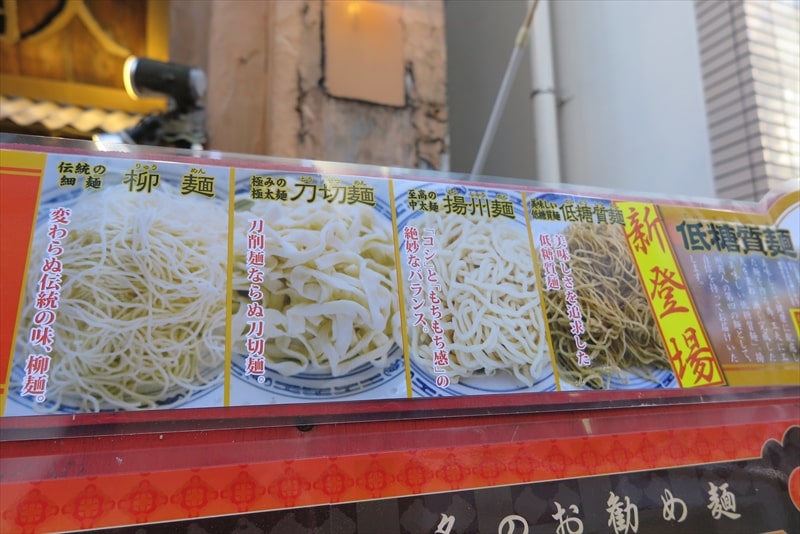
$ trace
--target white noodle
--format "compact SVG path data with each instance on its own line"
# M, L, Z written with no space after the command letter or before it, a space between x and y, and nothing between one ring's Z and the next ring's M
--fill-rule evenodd
M245 275L248 219L259 217L265 221L265 277L262 285L266 315L264 321L265 357L267 366L288 377L306 371L329 373L340 376L366 363L383 368L388 362L388 354L399 337L400 319L397 313L396 279L393 242L390 225L372 208L356 204L339 208L326 202L308 206L270 201L249 202L249 211L236 211L234 289L235 293L234 348L243 354L246 326L245 305L250 284Z
M99 193L84 195L73 205L68 237L63 241L63 272L47 392L52 412L67 406L84 412L112 409L130 410L152 408L169 399L187 395L221 383L225 347L227 224L227 212L215 203L189 197L181 198L164 182L150 194L129 192L125 186L108 187ZM39 227L33 242L26 303L20 325L17 358L24 360L29 350L43 354L41 347L31 347L27 337L35 311L33 299L48 241L45 228Z
M540 378L551 363L527 233L522 225L473 217L427 213L412 223L422 235L424 227L435 229L436 255L433 261L441 283L442 317L441 321L449 351L448 375L456 380L479 374L493 375L499 370L507 370L528 387ZM425 370L431 373L434 348L429 335L422 332L421 326L414 326L414 314L409 312L411 355Z

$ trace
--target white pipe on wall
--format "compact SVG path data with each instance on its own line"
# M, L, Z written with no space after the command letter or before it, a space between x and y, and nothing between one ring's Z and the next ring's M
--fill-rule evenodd
M534 148L536 172L535 179L542 182L561 182L560 153L558 130L557 101L554 72L551 27L550 0L541 0L534 18L530 44L530 50L532 85L531 99L534 128Z
M488 153L491 147L513 83L515 79L525 46L529 40L530 30L539 0L530 0L524 21L517 34L511 56L494 103L470 176L470 180L475 180L477 175L482 173Z

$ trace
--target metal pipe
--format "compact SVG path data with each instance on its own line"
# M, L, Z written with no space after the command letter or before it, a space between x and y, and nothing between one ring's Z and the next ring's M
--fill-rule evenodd
M533 116L534 136L535 180L543 182L561 182L560 153L557 108L551 30L550 0L544 0L541 4L533 29L530 50L532 85L531 95Z
M514 47L492 110L470 176L470 180L474 180L482 173L484 165L495 136L498 124L503 112L511 87L516 75L522 55L522 51L528 40L535 10L539 0L534 0L530 3L526 17L517 34Z

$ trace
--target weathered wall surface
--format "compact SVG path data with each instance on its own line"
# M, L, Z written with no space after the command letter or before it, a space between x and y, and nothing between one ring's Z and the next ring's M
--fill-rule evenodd
M208 123L212 149L286 157L440 169L447 150L446 61L444 32L444 9L442 0L419 1L407 0L386 3L387 9L400 18L405 75L404 79L405 103L401 106L390 106L337 97L330 94L325 84L325 0L252 2L248 0L192 1L171 2L171 60L203 66L209 76Z

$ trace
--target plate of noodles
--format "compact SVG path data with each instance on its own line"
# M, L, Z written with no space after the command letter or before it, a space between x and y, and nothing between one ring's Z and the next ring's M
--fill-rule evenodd
M626 240L623 225L533 220L534 243L541 234L562 234L566 239L570 256L569 264L586 331L580 340L587 345L584 350L591 358L591 365L582 367L577 364L576 343L571 331L564 290L543 290L544 301L561 388L565 390L584 389L623 389L630 390L678 387L659 331ZM590 207L599 204L606 208L612 207L610 201L599 199L582 199L558 195L547 194L536 197L561 204L565 199L586 200Z
M227 223L227 195L223 192L212 199L179 195L176 184L180 172L170 172L171 164L159 164L160 182L150 193L131 192L121 181L127 160L107 160L109 171L104 177L105 186L99 191L47 186L42 196L31 252L10 385L11 398L34 412L65 413L172 408L189 404L208 405L210 392L221 391L225 358ZM27 354L46 353L28 339L38 310L35 301L47 256L50 209L65 208L72 210L62 246L60 292L54 321L46 395L39 398L12 394L22 390Z
M402 350L398 342L400 329L391 210L386 182L373 182L375 205L333 203L320 198L311 204L303 201L252 200L249 195L249 177L237 181L234 233L233 302L233 346L232 371L234 376L263 392L235 403L280 402L376 396L405 396L403 382L404 368ZM264 278L258 285L263 294L265 374L259 376L247 374L245 342L248 325L245 310L250 300L245 258L249 223L253 219L264 220L265 252ZM270 173L271 178L280 176L290 188L298 183L299 173ZM314 183L321 183L320 175L313 175Z
M468 209L466 214L444 213L441 200L449 193L464 197L494 200L497 192L448 184L395 182L398 233L404 276L409 354L412 389L416 397L555 391L556 387L523 208L518 192L502 192L513 205L513 217L481 215L479 210ZM442 316L439 320L448 352L449 364L445 369L450 382L447 387L437 387L433 363L435 348L432 335L426 326L414 326L417 319L412 309L414 305L409 280L411 269L407 264L405 230L407 226L416 227L420 236L432 230L435 237L435 256L430 262L437 273L441 289L438 293ZM423 198L422 194L432 199L435 193L440 208L438 212L414 210L409 206L409 198ZM428 309L425 319L432 325L432 317Z

